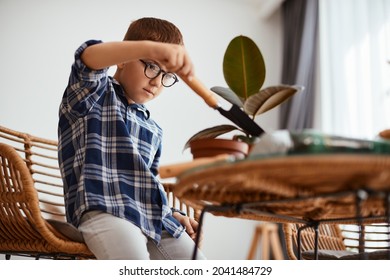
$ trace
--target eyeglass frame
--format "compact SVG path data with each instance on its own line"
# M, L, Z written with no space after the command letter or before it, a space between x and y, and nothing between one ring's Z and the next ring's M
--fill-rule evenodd
M139 61L143 63L145 67L144 68L144 75L149 79L154 79L160 75L162 72L161 83L162 85L167 88L172 86L176 83L179 82L177 75L171 72L167 72L161 69L161 68L158 64L150 62L147 62L141 59ZM150 65L154 65L158 67L159 69L158 73L153 77L151 77L146 74L147 70ZM174 82L170 85L168 86L164 85L164 77L168 74L172 74L174 79Z

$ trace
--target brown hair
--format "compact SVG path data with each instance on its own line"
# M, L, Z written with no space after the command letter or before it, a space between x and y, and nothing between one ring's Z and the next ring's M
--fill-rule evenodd
M129 27L125 35L124 40L136 41L141 40L149 40L158 42L171 43L183 45L183 38L181 33L179 29L175 25L170 22L166 20L156 18L146 17L147 18L142 18L132 22Z

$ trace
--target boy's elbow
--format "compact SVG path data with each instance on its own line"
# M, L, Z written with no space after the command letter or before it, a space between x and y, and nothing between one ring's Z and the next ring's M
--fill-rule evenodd
M94 70L99 70L103 68L104 67L99 66L99 65L96 60L92 46L88 47L82 52L82 53L80 57L82 61L89 69Z

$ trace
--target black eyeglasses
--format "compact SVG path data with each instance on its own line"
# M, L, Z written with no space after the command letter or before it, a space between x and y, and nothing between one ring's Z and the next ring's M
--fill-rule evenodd
M163 86L166 87L170 87L179 81L179 80L175 74L170 72L166 72L160 68L161 67L156 64L151 62L147 62L143 60L139 60L145 65L144 72L145 76L150 79L153 79L157 77L162 73L162 76L161 81Z

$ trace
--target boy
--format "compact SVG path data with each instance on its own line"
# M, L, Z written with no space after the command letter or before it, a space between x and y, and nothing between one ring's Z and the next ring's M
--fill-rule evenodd
M67 219L82 232L85 242L98 259L191 259L197 227L197 222L168 207L165 191L157 178L158 163L161 154L162 130L151 118L144 104L158 96L164 87L173 86L178 80L176 74L191 79L194 73L193 65L184 47L181 32L171 23L162 19L150 18L141 18L130 25L123 41L117 42L86 41L76 52L68 85L63 96L59 113L59 162L64 184L65 199ZM113 77L107 75L108 67L116 65L117 69ZM204 257L201 253L199 259Z

